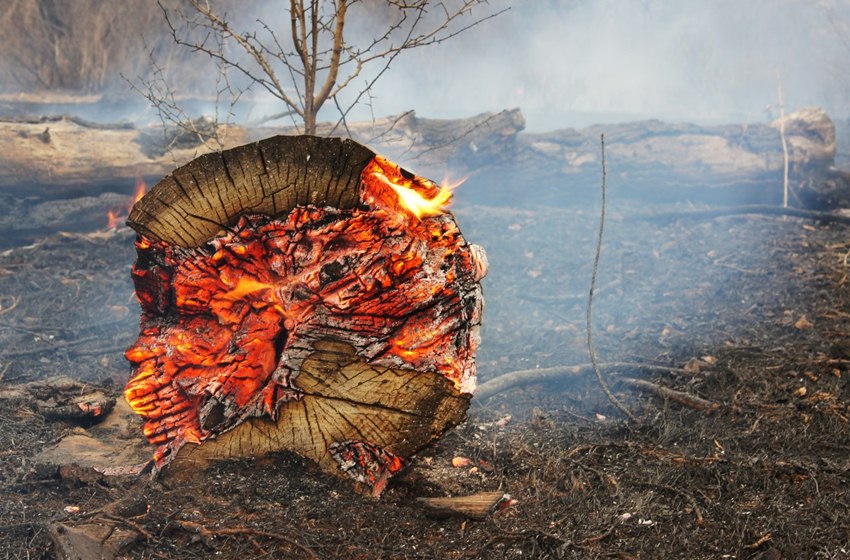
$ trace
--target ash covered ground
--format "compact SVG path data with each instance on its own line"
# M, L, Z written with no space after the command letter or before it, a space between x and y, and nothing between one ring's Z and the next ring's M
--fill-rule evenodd
M468 421L422 452L377 502L355 495L345 483L327 478L299 458L285 454L254 461L230 461L187 480L103 477L81 469L46 470L32 462L35 453L64 434L87 429L73 422L49 420L16 387L63 374L118 395L131 372L121 353L136 337L139 309L133 298L129 271L134 255L130 230L49 236L35 243L5 248L0 255L0 366L3 405L0 409L0 555L10 558L54 558L50 523L80 524L95 518L132 540L122 558L663 558L850 558L850 406L850 310L848 226L772 216L747 215L704 219L650 219L654 213L679 209L615 197L609 209L594 308L594 335L600 362L623 361L683 368L676 374L627 369L609 377L613 390L640 421L630 424L609 404L592 375L515 388L473 403ZM491 273L485 281L486 311L478 362L481 383L512 371L587 362L585 315L599 206L545 208L527 200L522 208L461 204L454 210L466 238L487 247ZM414 498L492 490L508 492L517 502L483 521L429 518ZM711 414L631 389L618 381L627 375L713 401L720 407ZM451 466L455 456L471 459L462 469Z

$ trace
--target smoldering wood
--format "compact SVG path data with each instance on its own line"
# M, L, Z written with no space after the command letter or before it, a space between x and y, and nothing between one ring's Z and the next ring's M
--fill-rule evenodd
M338 466L329 460L325 441L341 442L355 440L379 442L393 449L394 454L403 457L413 454L438 435L464 420L471 395L459 395L446 380L436 375L424 375L411 370L373 367L353 355L353 349L345 344L327 342L317 344L317 352L303 364L297 386L306 394L303 399L284 404L276 423L264 419L251 419L201 445L186 447L173 464L176 471L186 473L215 461L236 457L262 456L273 452L292 451L319 464L324 470Z
M262 456L275 451L291 451L316 462L324 472L352 480L356 488L376 496L413 453L464 419L475 377L474 361L482 304L479 280L487 272L484 252L465 242L452 216L439 211L419 217L412 214L397 187L429 200L445 190L410 173L351 140L308 136L278 136L222 152L203 155L164 178L133 207L127 223L139 233L133 277L142 311L139 339L125 354L135 369L124 393L131 407L144 419L144 434L155 447L155 467L191 474L215 459Z

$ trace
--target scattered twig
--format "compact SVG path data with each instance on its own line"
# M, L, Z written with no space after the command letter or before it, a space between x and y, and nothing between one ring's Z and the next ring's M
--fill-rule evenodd
M637 419L619 400L610 389L598 365L592 334L592 305L602 245L605 221L606 199L606 175L604 134L600 135L602 176L601 187L601 198L600 221L594 259L587 305L586 324L587 345L593 371L602 390L612 405L631 421L636 423Z
M267 538L285 542L305 553L309 558L317 560L319 558L311 549L300 543L290 538L280 534L244 527L232 527L217 529L210 529L199 523L185 520L175 520L175 523L180 527L185 530L196 533L205 539L218 536L243 536L250 537L254 536Z
M665 490L677 494L686 499L689 503L695 516L695 524L701 527L704 523L704 518L701 510L696 501L695 497L690 493L682 489L670 485L651 483L640 483L643 486Z
M721 406L716 403L712 402L686 392L679 391L662 386L646 380L630 378L621 378L620 382L631 387L643 390L693 409L710 413Z
M619 483L614 477L605 473L600 470L570 458L566 458L571 464L596 475L603 484L609 485L619 490Z
M592 364L579 364L570 366L558 366L515 371L506 373L481 384L475 391L476 400L482 401L513 387L556 381L586 375L594 371ZM687 374L684 369L672 367L632 362L609 362L605 363L597 363L597 368L606 373L613 373L623 370L639 370L678 374Z
M755 549L760 547L764 544L772 540L772 533L768 532L761 536L755 541L745 546L745 548L750 549Z
M586 546L595 545L612 535L617 526L618 525L613 525L602 533L594 536L586 538L577 544L580 546Z
M15 309L18 305L20 301L20 297L13 296L9 298L12 300L12 304L4 308L0 303L0 315L7 313Z
M694 220L746 214L777 215L782 215L815 220L825 223L835 223L850 224L850 216L835 213L769 205L743 205L739 206L712 208L701 210L674 212L668 212L638 215L632 218L644 220L659 220L694 219Z
M550 533L535 529L527 529L522 531L510 532L506 531L501 534L490 538L481 549L486 550L497 544L501 543L520 542L530 540L548 542L567 549L575 546L572 542L561 538Z
M145 537L146 540L150 541L154 540L154 536L148 531L135 522L120 516L101 512L100 517L108 520L126 525Z
M12 524L0 525L0 532L12 532L23 529L31 529L37 527L42 527L44 523L33 521L31 522L26 522L16 523Z

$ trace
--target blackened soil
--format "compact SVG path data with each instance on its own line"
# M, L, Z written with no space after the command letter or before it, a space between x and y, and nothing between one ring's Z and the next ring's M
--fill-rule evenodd
M5 398L0 411L0 558L55 558L46 526L58 520L74 526L91 518L139 536L123 554L128 558L399 558L730 558L743 559L850 558L850 228L772 216L733 216L702 221L641 219L663 209L629 203L609 211L594 310L594 335L599 359L671 366L687 370L677 374L624 370L610 378L615 393L641 421L628 425L605 398L593 376L515 388L473 405L467 422L424 451L377 502L358 497L345 483L325 478L300 459L289 456L225 463L191 480L122 479L43 470L31 458L48 443L80 426L45 419L25 397ZM121 353L135 338L138 314L129 279L133 237L126 230L85 236L55 235L31 247L17 247L0 254L0 389L8 391L34 380L65 374L118 393L130 374ZM478 368L481 382L515 370L587 362L585 315L598 210L466 207L456 212L467 238L488 248L491 271L485 286L487 308ZM507 491L517 502L483 521L431 520L414 500L418 496L462 494L488 490ZM710 414L626 388L616 381L625 374L716 402L720 408ZM96 510L121 499L139 506L106 518ZM458 455L472 460L465 468L450 466Z

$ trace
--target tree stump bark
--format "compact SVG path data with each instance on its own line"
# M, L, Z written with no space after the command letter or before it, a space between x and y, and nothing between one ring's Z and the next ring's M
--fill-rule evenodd
M466 242L452 217L441 208L451 197L450 191L404 170L351 140L280 136L217 154L204 155L163 179L131 211L128 224L139 233L133 277L143 312L138 342L126 352L135 372L124 393L132 408L145 419L144 434L155 446L156 468L187 468L219 458L256 456L275 451L290 450L317 462L323 471L352 480L360 490L377 495L411 455L463 419L475 386L475 352L483 303L479 281L487 271L483 250Z

